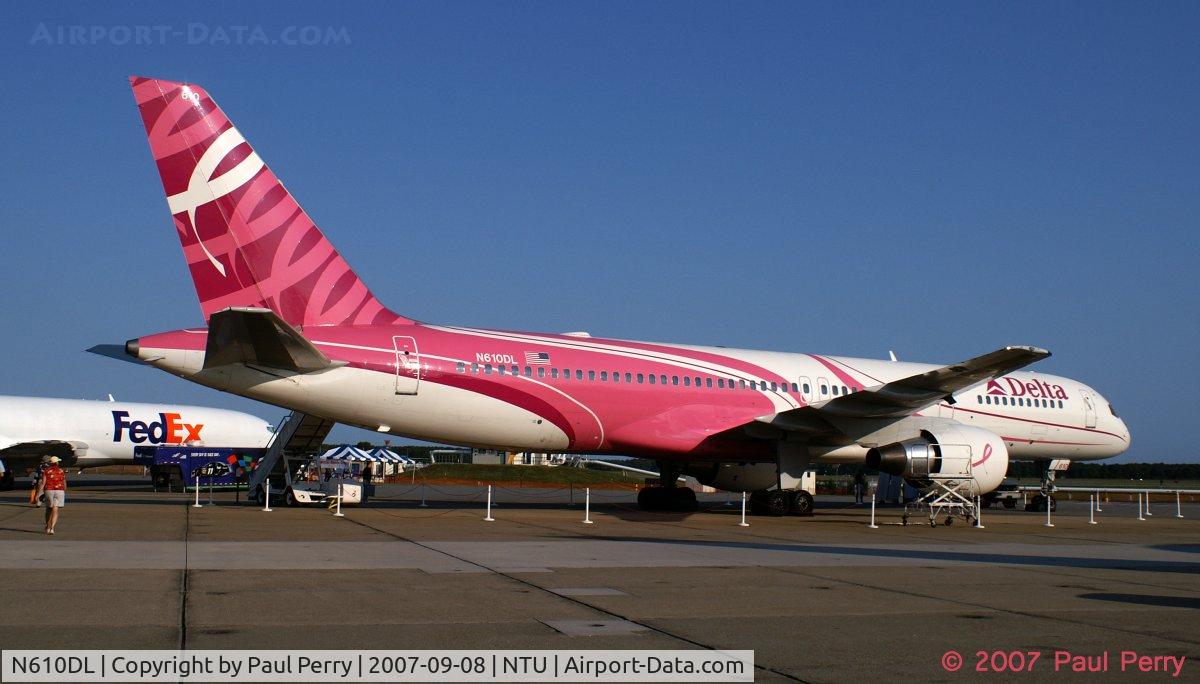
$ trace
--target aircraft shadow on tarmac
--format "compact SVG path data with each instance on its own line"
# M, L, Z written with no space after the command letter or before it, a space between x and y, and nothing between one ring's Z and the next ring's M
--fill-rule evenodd
M1161 550L1186 553L1200 553L1200 544L1171 543L1173 544L1164 544L1152 545L1150 548Z
M896 548L839 546L797 543L793 544L780 544L774 543L614 536L602 535L592 539L611 541L651 543L699 547L775 551L803 554L820 554L927 561L943 561L978 564L1059 567L1082 569L1100 569L1193 574L1200 573L1200 562L1156 561L1021 554L962 552L933 549L900 549Z
M1159 607L1172 607L1192 609L1200 609L1200 598L1193 597L1112 593L1092 593L1088 594L1080 594L1079 598L1103 601L1107 601Z

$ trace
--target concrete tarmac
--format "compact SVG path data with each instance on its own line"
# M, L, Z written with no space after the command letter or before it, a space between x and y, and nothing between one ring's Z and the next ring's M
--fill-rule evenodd
M235 506L232 494L217 493L214 505L193 509L191 495L152 492L139 478L76 478L55 537L42 535L42 511L22 504L27 492L0 494L0 648L556 649L753 649L759 681L831 681L905 675L946 682L976 671L979 651L1040 651L1030 679L1056 679L1054 651L1093 656L1109 652L1109 672L1120 672L1120 652L1187 657L1181 677L1200 677L1200 503L1184 502L1179 520L1173 503L1156 503L1144 522L1130 502L1110 501L1089 525L1087 502L1062 501L1048 528L1043 514L985 510L982 530L960 521L932 528L920 518L902 527L898 508L878 508L878 529L868 529L869 510L841 497L819 497L816 517L748 518L749 527L739 527L739 502L723 494L705 497L701 513L641 513L627 492L593 491L591 525L582 524L583 491L555 490L497 489L492 522L484 522L483 488L381 486L369 505L337 518L321 508ZM940 659L951 649L963 655L962 672L947 673Z

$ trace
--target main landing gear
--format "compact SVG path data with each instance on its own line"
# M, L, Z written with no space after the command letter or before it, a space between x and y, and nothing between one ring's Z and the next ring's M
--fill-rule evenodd
M648 511L691 512L698 510L698 504L695 493L691 488L677 486L678 479L682 471L683 465L669 461L659 461L659 485L645 487L638 492L638 504L640 509Z
M812 516L814 509L814 501L812 495L804 490L777 490L762 490L751 493L749 501L751 512L757 515L781 516L789 514L799 516Z

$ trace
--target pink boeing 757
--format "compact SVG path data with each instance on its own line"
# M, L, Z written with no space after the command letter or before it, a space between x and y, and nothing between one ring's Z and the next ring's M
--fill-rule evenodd
M1078 380L1018 370L1050 354L1032 346L1008 346L959 363L945 365L605 339L581 333L529 333L417 322L384 306L368 289L204 89L197 85L135 77L131 84L207 326L130 339L125 352L165 371L209 387L368 429L430 441L521 450L643 456L659 461L662 486L643 489L638 502L646 509L690 509L696 505L692 490L673 486L683 471L719 489L751 493L756 508L766 513L812 513L812 495L797 486L801 472L813 463L862 463L927 487L949 480L968 499L998 487L1010 460L1095 459L1117 455L1129 446L1129 431L1100 394Z

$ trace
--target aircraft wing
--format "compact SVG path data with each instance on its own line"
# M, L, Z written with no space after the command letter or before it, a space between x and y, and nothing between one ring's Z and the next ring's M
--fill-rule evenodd
M305 373L338 365L327 357L298 331L267 308L228 308L210 316L204 368L211 368L237 363Z
M984 355L846 395L783 412L762 417L757 420L788 430L804 432L818 431L844 419L875 419L902 418L949 398L958 391L1014 371L1050 356L1050 352L1040 348L1025 346L1008 346Z

